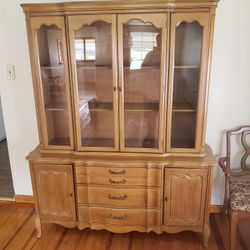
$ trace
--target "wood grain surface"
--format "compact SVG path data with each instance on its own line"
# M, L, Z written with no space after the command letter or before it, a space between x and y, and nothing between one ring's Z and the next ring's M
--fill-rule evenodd
M45 224L43 227L44 232L41 239L37 239L34 226L35 212L34 206L30 204L0 203L0 249L63 249L106 250L153 250L172 249L176 250L193 249L199 250L204 249L199 239L199 235L189 231L176 234L169 234L165 233L158 235L154 233L142 233L134 232L126 234L114 234L104 230L99 231L87 229L83 230L73 229L66 229L58 225L52 224ZM227 217L221 214L211 214L211 237L209 241L209 246L208 250L224 250L228 249L228 242L229 244L228 233L229 225ZM250 229L250 221L245 220L239 223L238 231L237 250L250 249L250 240L247 233Z

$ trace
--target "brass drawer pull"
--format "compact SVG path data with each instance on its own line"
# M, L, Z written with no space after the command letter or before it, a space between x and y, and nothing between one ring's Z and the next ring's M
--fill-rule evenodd
M125 179L117 181L112 179L109 179L109 182L112 184L125 184L126 182L126 180Z
M107 216L111 219L116 220L120 220L125 221L129 218L128 217L126 214L122 216L115 216L111 214L110 214Z
M122 175L126 174L126 170L124 169L121 171L114 171L110 169L109 170L109 174L114 175Z
M108 196L107 197L112 200L125 200L129 197L127 196L129 195L125 194L122 196L113 196L112 194L108 194Z

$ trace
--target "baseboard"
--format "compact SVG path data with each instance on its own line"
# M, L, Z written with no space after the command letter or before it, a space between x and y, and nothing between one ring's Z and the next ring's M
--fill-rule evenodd
M210 205L210 213L223 213L223 205Z
M15 195L15 202L18 203L34 203L34 199L32 195Z

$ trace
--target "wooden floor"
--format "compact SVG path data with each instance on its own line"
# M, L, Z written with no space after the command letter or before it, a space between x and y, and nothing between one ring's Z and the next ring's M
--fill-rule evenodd
M128 234L114 234L104 230L98 231L86 229L82 231L75 229L67 229L54 224L48 224L43 226L43 235L41 239L36 239L34 224L34 208L32 204L20 204L10 203L8 204L0 203L0 249L8 249L12 250L27 249L63 249L68 250L73 249L96 250L182 250L199 250L203 248L200 242L199 234L191 232L186 232L175 234L170 234L164 233L160 235L153 233L148 234L144 233L133 232ZM215 250L224 250L228 249L228 223L226 217L220 214L212 214L211 218L212 234L210 240L208 249ZM239 228L238 244L237 249L242 250L250 249L250 221L243 221Z
M0 197L13 198L14 196L14 191L13 187L11 171L10 166L8 151L6 138L5 140L0 141Z

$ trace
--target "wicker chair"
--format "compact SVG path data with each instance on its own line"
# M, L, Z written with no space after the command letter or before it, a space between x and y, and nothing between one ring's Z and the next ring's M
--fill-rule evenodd
M250 138L250 125L248 126L243 126L227 132L226 140L227 144L227 150L226 157L219 158L219 164L225 174L225 193L224 208L225 212L229 214L230 220L230 250L236 250L237 230L238 220L242 218L250 218L250 165L247 165L247 161L248 155L250 158L250 145L248 145L246 139L248 135ZM240 170L233 170L236 169L232 165L231 153L232 141L232 136L234 135L240 137L240 141L243 147L244 151L243 156L240 161Z

